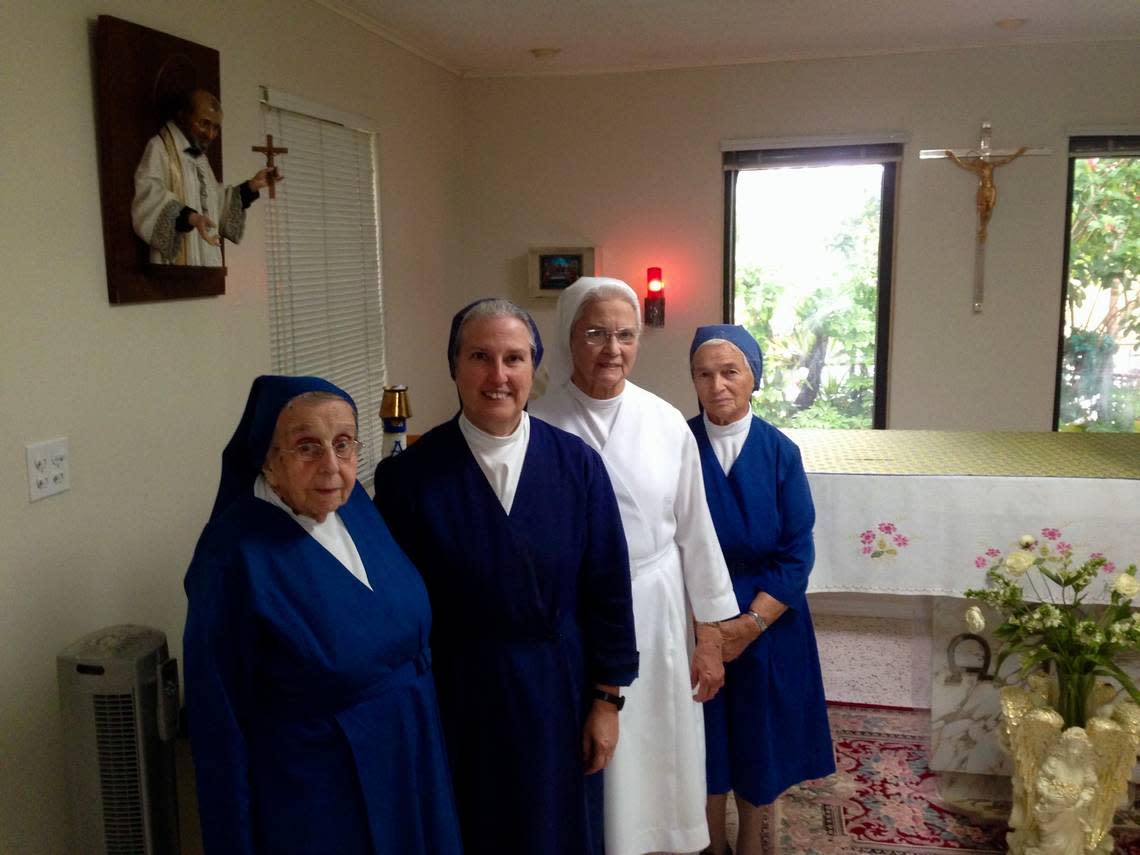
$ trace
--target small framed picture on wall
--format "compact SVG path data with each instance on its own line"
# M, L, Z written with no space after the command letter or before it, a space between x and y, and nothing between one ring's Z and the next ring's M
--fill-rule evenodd
M600 266L600 250L595 247L540 247L529 250L529 288L532 296L557 298L561 292L581 276L595 276Z

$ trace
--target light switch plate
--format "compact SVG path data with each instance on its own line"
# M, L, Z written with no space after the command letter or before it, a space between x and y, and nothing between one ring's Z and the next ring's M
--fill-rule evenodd
M70 489L68 438L59 438L25 445L26 451L29 487L29 499L32 502Z

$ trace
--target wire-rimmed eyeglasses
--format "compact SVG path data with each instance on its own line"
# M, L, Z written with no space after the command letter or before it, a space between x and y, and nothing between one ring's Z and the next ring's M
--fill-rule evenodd
M338 438L330 444L316 441L303 441L290 448L279 448L282 453L295 454L298 458L306 462L313 462L323 458L330 448L338 459L346 460L354 457L363 449L363 443L357 439Z
M638 334L636 329L630 328L621 328L613 330L602 328L588 328L583 333L585 340L593 346L605 346L611 337L621 346L628 346L633 344L637 339Z

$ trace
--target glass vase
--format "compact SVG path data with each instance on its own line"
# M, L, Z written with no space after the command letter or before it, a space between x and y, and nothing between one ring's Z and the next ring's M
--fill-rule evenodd
M1056 663L1057 696L1056 705L1057 712L1063 717L1065 727L1085 727L1089 697L1094 684L1094 673L1081 673L1069 670Z

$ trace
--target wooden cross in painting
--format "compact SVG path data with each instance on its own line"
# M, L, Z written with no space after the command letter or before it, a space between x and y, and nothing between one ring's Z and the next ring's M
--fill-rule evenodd
M252 151L265 154L266 160L266 165L269 170L268 176L268 183L269 197L275 200L275 186L277 178L275 159L275 154L281 154L288 153L289 149L281 147L274 147L272 134L266 134L266 146L252 146Z

